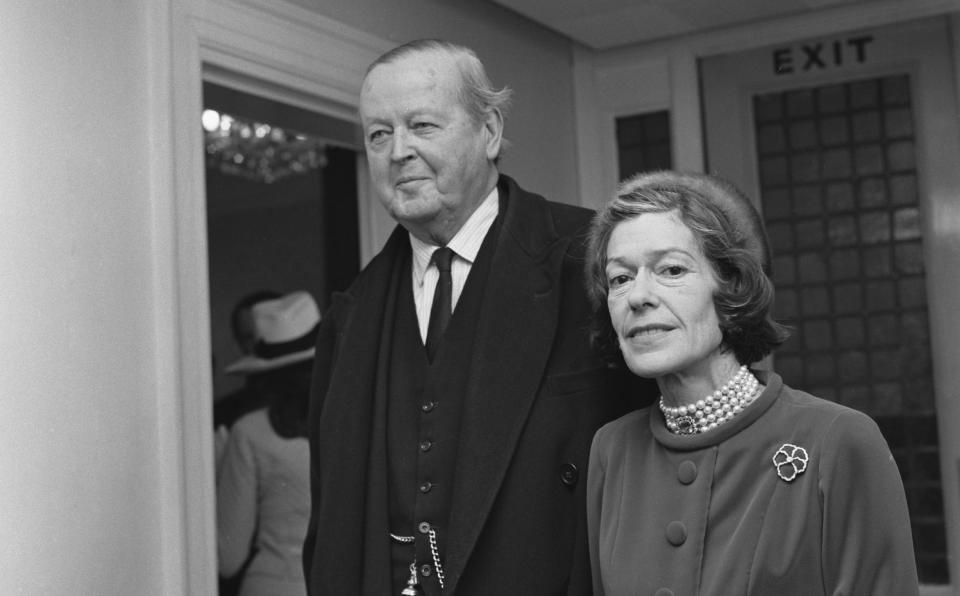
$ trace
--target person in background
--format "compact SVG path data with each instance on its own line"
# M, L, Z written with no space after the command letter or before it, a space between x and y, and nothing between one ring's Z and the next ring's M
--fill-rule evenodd
M919 592L904 486L889 449L876 424L864 414L786 386L776 373L750 368L785 340L787 331L770 318L773 293L766 237L758 214L739 190L712 176L659 171L637 176L622 183L613 200L597 214L592 229L586 270L596 313L598 342L619 351L634 374L656 380L661 392L659 405L630 413L598 430L592 444L587 491L590 548L595 595L670 594L785 596L851 595L908 596Z
M444 41L420 40L395 48L372 63L362 84L359 109L373 191L398 224L384 247L344 294L336 294L320 328L310 417L312 514L303 556L309 591L313 595L382 596L392 594L524 595L587 594L590 590L583 491L590 437L601 424L642 403L643 393L615 389L617 379L630 381L593 354L587 333L589 310L581 273L585 232L592 213L582 208L549 202L499 173L504 116L510 91L493 88L480 61L470 49Z
M256 386L258 378L254 375L245 376L244 386L217 399L214 405L214 427L222 434L221 426L228 430L235 421L247 413L265 406L262 394ZM258 339L252 315L252 308L258 303L279 298L282 294L271 290L261 290L244 295L232 308L230 321L233 338L242 356L250 355ZM226 371L229 375L232 371L228 367Z
M252 307L252 323L258 339L251 353L229 367L236 374L257 375L268 406L240 417L230 431L218 472L217 497L218 549L220 575L225 578L238 578L240 596L305 596L306 590L302 567L302 546L309 518L309 449L307 439L307 410L319 315L317 305L307 292L295 292L276 299L259 302Z

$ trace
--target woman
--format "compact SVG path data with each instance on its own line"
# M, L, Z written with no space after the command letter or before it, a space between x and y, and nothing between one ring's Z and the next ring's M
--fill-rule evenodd
M875 423L866 415L785 386L777 374L748 368L785 340L787 333L769 317L774 288L766 272L770 258L761 222L747 199L727 183L706 175L658 172L638 176L623 183L613 201L595 216L586 272L597 317L596 339L603 345L618 347L627 366L635 375L656 379L662 395L659 406L635 411L599 429L593 441L588 476L588 525L596 595L881 595L902 596L919 593L905 496L899 472Z
M277 299L258 303L252 309L254 327L258 338L252 354L226 368L229 373L255 374L269 406L250 413L239 419L230 431L218 473L217 504L219 570L222 577L240 577L239 596L306 596L306 589L302 566L302 546L306 533L310 509L309 480L309 450L306 436L308 399L319 312L311 296L305 292L296 292Z

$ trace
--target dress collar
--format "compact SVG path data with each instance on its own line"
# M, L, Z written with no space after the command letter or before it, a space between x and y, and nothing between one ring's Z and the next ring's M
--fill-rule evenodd
M666 428L663 416L656 406L652 406L649 418L650 429L658 443L671 449L683 451L693 451L716 445L739 433L763 415L773 404L781 393L783 385L781 377L772 371L751 370L764 387L760 395L738 415L713 430L693 435L678 435L671 432Z

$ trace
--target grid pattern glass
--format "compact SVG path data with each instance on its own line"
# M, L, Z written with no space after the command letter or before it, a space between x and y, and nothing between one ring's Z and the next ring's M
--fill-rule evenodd
M910 80L908 74L757 95L752 99L763 211L774 255L777 318L793 327L793 337L776 352L775 366L787 384L865 412L876 420L893 452L905 484L921 582L948 583L945 526L927 308Z
M643 171L669 169L672 165L668 110L616 118L616 133L618 153L619 178L623 179Z

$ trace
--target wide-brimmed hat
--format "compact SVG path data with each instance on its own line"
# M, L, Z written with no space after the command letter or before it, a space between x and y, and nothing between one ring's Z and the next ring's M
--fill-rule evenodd
M231 364L224 369L227 374L249 374L269 371L312 358L315 352L315 341L320 318L318 307L310 294L304 290L288 294L277 299L260 302L254 305L251 310L254 330L258 339L253 349L253 353L242 358Z

